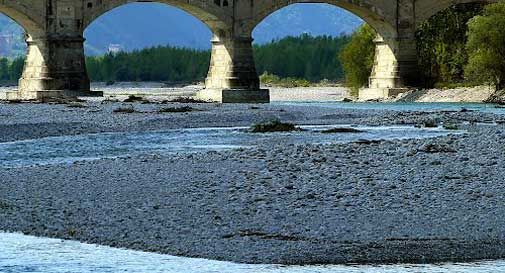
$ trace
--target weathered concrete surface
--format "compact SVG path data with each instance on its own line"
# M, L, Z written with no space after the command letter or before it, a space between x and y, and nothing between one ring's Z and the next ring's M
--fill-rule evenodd
M371 89L366 93L371 96L381 97L400 87L417 85L418 81L415 30L420 23L440 11L454 4L484 1L477 0L324 0L180 0L137 1L125 0L0 0L0 10L23 26L27 32L28 57L20 84L20 91L11 96L20 99L37 99L54 96L83 95L89 94L89 81L85 67L83 47L83 33L87 26L100 16L117 7L133 2L160 2L180 8L195 16L207 25L214 33L212 61L207 80L208 91L200 93L202 97L223 102L237 102L268 101L268 92L260 89L251 46L251 32L267 16L282 8L295 3L328 3L345 9L360 17L377 30L379 35L375 67L371 80ZM488 0L484 2L494 2L502 0Z

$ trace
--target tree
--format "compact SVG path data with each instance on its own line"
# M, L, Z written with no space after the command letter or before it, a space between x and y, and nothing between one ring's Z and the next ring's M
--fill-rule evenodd
M10 65L9 72L9 77L11 81L16 81L21 77L23 70L25 62L25 58L23 57L18 57L14 59Z
M367 85L373 67L375 51L375 45L374 40L377 34L373 28L366 24L365 24L353 34L349 43L343 49L340 55L340 57L345 73L345 79L346 85L356 92L363 86Z
M447 84L461 82L464 80L464 68L468 61L468 56L466 48L467 39L468 23L472 18L481 13L485 5L482 3L469 3L465 4L454 5L444 11L440 12L421 24L416 34L417 46L420 69L423 73L424 78L427 86L432 86L436 84Z
M480 83L492 84L496 86L497 90L502 90L505 86L505 3L501 2L495 4L491 4L485 7L482 15L474 17L469 23L467 48L469 55L469 60L468 64L465 68L465 74L467 79Z
M9 80L10 76L9 78L9 60L6 58L0 58L0 79L1 81L5 81Z

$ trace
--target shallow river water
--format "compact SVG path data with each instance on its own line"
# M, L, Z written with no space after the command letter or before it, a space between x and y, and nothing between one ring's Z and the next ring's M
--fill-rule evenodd
M319 266L292 266L240 264L199 259L186 258L105 247L55 239L40 238L18 234L6 233L0 233L0 272L5 273L33 272L42 273L90 273L94 272L107 273L125 272L160 273L307 273L353 273L364 272L398 273L425 272L435 273L450 272L472 273L491 272L505 272L505 261L494 261L465 264L405 265Z
M289 133L279 133L257 134L249 133L246 127L181 129L152 132L140 132L87 134L72 136L50 137L38 139L0 143L0 166L7 167L18 167L42 164L70 163L81 160L88 160L145 154L187 153L202 151L222 150L276 143L281 144L295 144L314 143L323 144L351 142L363 139L370 140L424 138L435 137L459 132L445 130L441 128L427 129L422 129L411 126L363 127L353 127L362 131L361 133L350 133L322 134L322 130L338 127L351 127L347 125L325 125L323 126L300 126L305 131Z
M329 108L348 109L375 110L407 111L433 112L442 111L460 111L463 109L488 113L501 114L505 114L505 106L495 105L497 104L473 103L442 103L444 102L432 103L406 102L376 103L372 102L343 103L345 102L275 102L274 104L286 105L309 106L313 106Z

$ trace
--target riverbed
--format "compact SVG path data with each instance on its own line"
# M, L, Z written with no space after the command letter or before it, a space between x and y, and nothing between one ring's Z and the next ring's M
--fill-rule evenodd
M455 105L433 109L390 109L363 104L358 107L344 107L339 105L276 103L268 105L242 105L151 103L122 103L106 101L91 101L74 104L0 104L0 144L4 149L0 180L0 230L180 256L254 264L424 263L447 261L468 261L505 258L505 185L503 179L505 168L505 131L502 110L490 105ZM379 137L347 134L322 135L314 131L252 136L242 131L254 123L273 119L291 122L306 128L345 126L371 131L383 129ZM439 135L418 137L429 129L415 127L435 121ZM188 106L195 110L185 113L166 113L160 109ZM179 150L199 146L202 142L208 142L205 149L186 152ZM442 125L457 125L458 131L445 132ZM395 133L400 127L401 137L385 137L384 133ZM135 110L128 113L115 111L126 106ZM54 149L54 153L42 153L47 149Z

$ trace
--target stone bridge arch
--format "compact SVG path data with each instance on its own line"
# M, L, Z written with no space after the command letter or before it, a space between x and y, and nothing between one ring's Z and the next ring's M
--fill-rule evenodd
M151 1L139 0L120 0L98 1L88 1L90 0L84 2L83 13L83 22L81 31L83 31L95 20L101 16L112 10L131 3L159 3L178 8L187 12L207 25L213 33L229 30L233 24L233 0L155 0Z
M247 31L251 31L266 18L275 12L294 4L306 3L327 4L343 9L359 17L372 27L383 37L396 37L395 19L394 12L396 9L395 5L381 5L374 0L355 1L335 0L283 0L279 1L261 0L254 2L253 18L246 26Z
M483 3L487 4L499 2L504 0L418 0L415 2L416 18L416 23L418 26L436 14L444 10L445 10L454 5L462 4L477 3Z
M45 30L45 8L42 4L42 1L34 3L30 1L11 1L5 0L0 2L0 13L4 14L13 20L21 26L25 31L29 35L34 36L43 34Z

